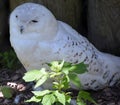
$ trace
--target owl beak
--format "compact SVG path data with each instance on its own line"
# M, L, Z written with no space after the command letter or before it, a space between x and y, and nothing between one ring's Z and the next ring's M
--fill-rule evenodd
M20 33L22 34L24 30L24 27L22 26L20 26Z

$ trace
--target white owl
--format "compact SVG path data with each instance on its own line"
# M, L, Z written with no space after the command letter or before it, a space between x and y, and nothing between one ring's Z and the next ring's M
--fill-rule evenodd
M111 86L115 84L120 78L120 58L109 54L103 53L97 50L86 38L82 36L71 27L65 23L57 20L56 19L48 9L43 6L39 4L31 3L26 3L19 6L11 13L10 20L10 38L11 44L15 51L19 59L26 69L26 70L39 69L42 67L44 67L46 63L53 61L59 60L63 60L63 59L68 62L70 62L74 64L82 62L89 65L88 68L88 72L87 72L83 74L79 75L82 85L84 89L91 89L96 90L101 89L107 86Z

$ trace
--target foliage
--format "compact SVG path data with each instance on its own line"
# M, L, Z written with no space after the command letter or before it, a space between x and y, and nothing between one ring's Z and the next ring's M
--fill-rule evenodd
M79 74L86 72L87 72L86 65L85 65L82 63L74 65L70 63L62 61L62 62L55 61L48 64L51 70L49 72L44 68L43 68L40 70L34 70L26 72L23 78L26 82L35 81L36 83L35 88L39 87L40 86L49 79L54 80L52 83L53 87L53 90L34 91L31 92L35 95L30 99L25 102L38 102L44 105L54 105L52 104L59 105L70 105L71 99L72 99L71 92L67 92L63 91L66 90L70 88L70 82L76 86L77 88L81 89L81 85L80 81L78 77L78 73ZM77 104L80 105L86 105L84 101L85 100L87 100L93 102L95 101L90 97L90 94L86 94L88 93L86 91L84 96L83 94L84 97L83 97L80 95L85 93L82 91L79 92L77 99Z
M0 66L1 64L2 68L15 69L16 69L20 67L20 63L16 56L16 55L13 50L11 50L4 52L0 53Z
M89 101L95 104L96 105L98 104L92 99L93 98L89 95L91 94L85 91L81 90L82 91L79 91L77 98L77 104L80 105L86 105L85 102L85 101Z
M0 86L0 92L2 92L3 96L6 98L11 98L13 96L13 92L14 93L12 88L8 86Z

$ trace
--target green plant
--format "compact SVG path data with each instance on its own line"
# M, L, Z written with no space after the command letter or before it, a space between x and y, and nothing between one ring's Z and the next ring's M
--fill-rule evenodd
M12 88L8 86L0 86L0 92L2 92L3 96L3 97L7 98L11 98L12 97L14 92Z
M16 56L16 55L13 50L11 50L4 52L0 53L0 66L1 64L2 68L15 69L19 67L20 67L20 63Z
M74 65L73 65L70 63L62 61L62 62L55 61L49 64L48 64L51 70L49 72L44 68L43 68L40 70L34 70L26 72L23 78L26 82L35 81L36 83L35 88L36 88L42 85L46 80L51 79L55 81L51 83L53 84L53 90L34 91L31 92L35 95L30 99L25 102L38 102L43 104L44 105L54 105L52 104L58 105L62 104L63 105L70 105L70 102L72 98L71 93L71 92L64 91L67 90L70 88L70 82L72 83L81 90L81 86L80 81L78 77L78 73L79 74L83 73L87 71L86 67L87 66L82 63ZM85 91L80 91L77 98L77 104L80 105L86 105L84 101L83 101L84 99L95 103L93 99L89 96L91 95L84 92ZM85 94L83 98L80 94L84 94L83 93Z

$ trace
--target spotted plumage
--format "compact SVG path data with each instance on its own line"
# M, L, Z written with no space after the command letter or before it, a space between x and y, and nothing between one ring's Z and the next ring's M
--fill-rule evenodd
M86 38L82 36L71 27L65 23L60 21L57 21L50 11L48 9L41 5L32 3L26 3L24 4L19 6L11 13L10 20L10 38L11 44L13 47L19 59L26 69L26 70L39 69L46 66L46 63L57 60L63 60L63 59L68 62L70 62L74 64L78 63L83 62L88 65L88 72L87 72L83 74L79 75L82 85L84 89L91 89L95 90L103 88L107 86L111 86L115 84L120 77L120 58L109 54L103 53L97 50ZM49 83L47 83L46 87L49 88Z

